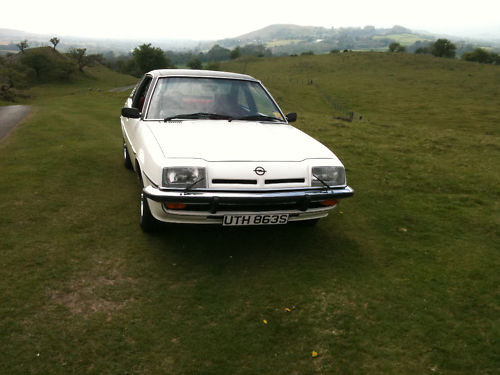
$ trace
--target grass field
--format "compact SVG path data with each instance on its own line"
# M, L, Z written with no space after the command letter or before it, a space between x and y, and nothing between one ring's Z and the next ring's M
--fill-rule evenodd
M221 68L250 74L262 80L286 112L299 112L298 126L333 149L346 165L348 182L357 192L314 229L295 226L236 229L208 226L173 226L153 235L144 235L138 226L139 189L134 175L122 166L119 112L127 94L107 92L112 87L134 83L134 79L103 72L72 85L39 87L32 91L34 111L0 146L0 374L474 374L496 374L499 370L500 172L500 71L498 67L406 54L353 53L234 61ZM352 123L334 119L349 110L363 117Z

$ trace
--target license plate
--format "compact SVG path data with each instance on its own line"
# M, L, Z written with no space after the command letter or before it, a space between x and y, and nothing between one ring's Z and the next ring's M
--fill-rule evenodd
M251 214L249 215L224 215L223 222L223 226L231 226L254 225L268 225L287 224L289 215L287 214Z

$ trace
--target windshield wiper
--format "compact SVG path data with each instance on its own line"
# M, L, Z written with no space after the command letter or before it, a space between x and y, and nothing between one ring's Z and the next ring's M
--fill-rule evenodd
M317 176L313 174L312 176L322 183L326 188L331 189L331 187L325 182Z
M180 120L185 119L213 119L228 120L232 119L232 117L228 115L218 114L216 113L198 112L197 113L181 114L176 115L167 117L164 119L164 123L165 122L176 119Z
M184 191L184 192L188 191L192 188L197 184L202 181L206 179L203 177L202 177L186 187Z
M232 118L232 120L236 120L253 121L273 121L284 122L276 117L259 114L254 114L256 115L251 115L247 116L239 117Z

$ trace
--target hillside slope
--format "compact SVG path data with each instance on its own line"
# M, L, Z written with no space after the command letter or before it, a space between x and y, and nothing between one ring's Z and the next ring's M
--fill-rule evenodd
M498 366L499 257L500 229L500 115L498 110L500 73L499 67L424 56L378 53L349 53L318 56L242 59L221 65L223 69L248 73L263 81L286 112L298 111L297 126L332 148L345 164L348 182L356 191L354 197L342 201L335 211L312 228L295 225L243 228L173 225L146 236L138 225L140 189L135 174L124 168L119 114L128 93L103 89L125 84L131 77L110 75L105 69L75 83L37 86L31 102L35 110L0 146L0 245L2 260L0 273L0 336L4 338L0 355L0 374L220 374L243 375L268 374L433 374L448 375L497 374ZM350 123L335 118L352 110L364 118ZM253 144L258 155L259 141Z
M309 50L319 53L326 53L333 49L380 50L386 49L389 44L396 40L415 40L426 41L433 40L432 36L414 32L401 26L396 26L386 29L378 29L372 26L367 26L363 28L329 28L309 26L301 26L289 24L275 24L234 38L218 41L221 45L231 48L239 45L252 44L264 44L276 54L282 54L299 53Z

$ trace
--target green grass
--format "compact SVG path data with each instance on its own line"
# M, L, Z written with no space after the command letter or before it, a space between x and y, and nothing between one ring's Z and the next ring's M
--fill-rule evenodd
M145 236L138 226L138 187L134 175L122 167L119 110L128 93L109 93L107 88L129 84L130 78L100 74L104 77L62 86L44 86L33 90L35 112L0 144L0 345L0 374L493 374L498 372L499 302L499 209L500 163L499 115L500 71L497 67L406 54L347 54L234 61L222 68L251 74L262 80L287 112L299 112L298 126L333 149L346 165L349 184L357 190L353 198L343 201L339 209L312 229L295 226L239 229L199 226L166 227L164 232ZM330 102L362 115L364 120L350 123L331 118L339 113Z

